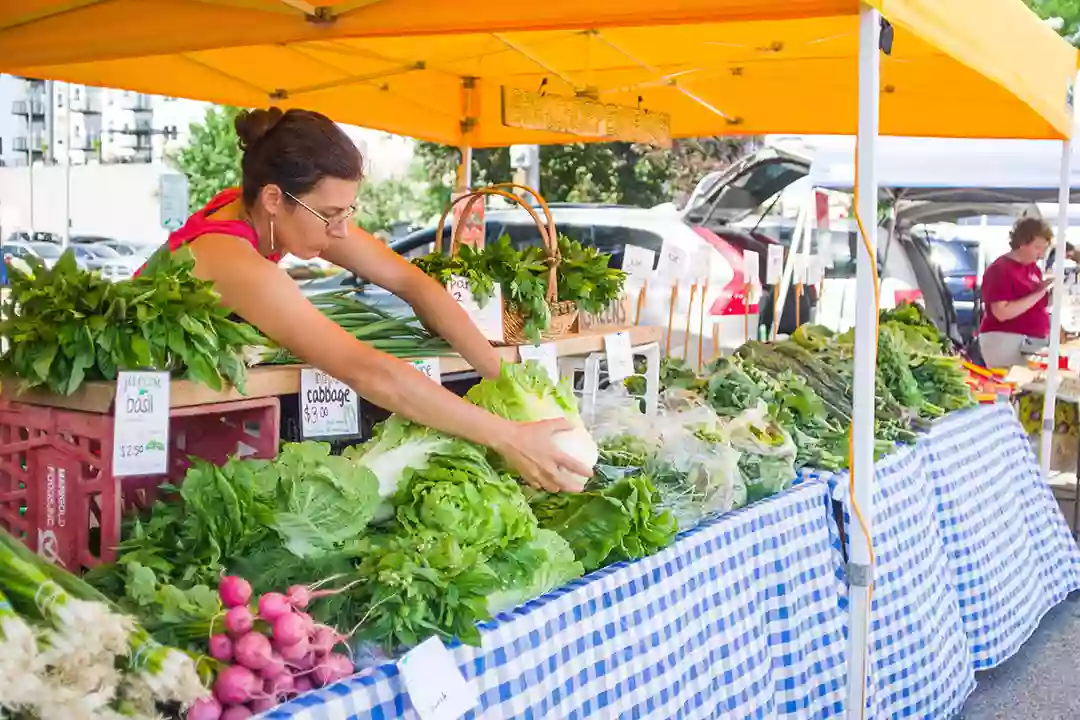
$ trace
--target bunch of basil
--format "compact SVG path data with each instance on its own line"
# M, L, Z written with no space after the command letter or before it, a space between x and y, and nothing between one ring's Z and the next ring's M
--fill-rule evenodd
M70 249L49 269L37 258L28 258L29 274L12 267L10 295L3 307L0 334L7 342L0 360L0 373L21 379L24 389L43 386L55 394L71 395L86 381L115 379L119 370L152 370L174 372L219 391L227 381L242 391L247 368L241 355L244 347L264 343L252 327L232 320L209 283L193 276L194 259L189 250L156 253L139 276L118 282L109 282L96 273L80 270Z

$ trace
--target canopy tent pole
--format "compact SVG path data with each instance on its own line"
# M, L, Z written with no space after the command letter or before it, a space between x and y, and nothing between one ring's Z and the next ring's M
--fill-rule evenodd
M1056 395L1059 379L1059 363L1062 305L1064 301L1064 288L1066 248L1066 238L1071 191L1071 166L1072 142L1071 137L1062 142L1062 155L1061 159L1055 261L1053 269L1054 280L1051 309L1050 344L1045 386L1040 456L1040 464L1043 478L1049 478L1053 436L1055 423Z
M464 145L459 148L460 152L460 160L457 172L456 190L459 192L467 192L471 189L473 181L472 174L472 149L469 145Z
M479 80L473 77L464 77L461 81L461 121L460 134L463 142L459 145L460 153L460 161L457 174L456 192L468 192L473 187L472 166L472 144L470 140L479 118L479 104L477 91Z
M879 48L880 14L869 6L861 5L860 12L858 91L858 117L856 151L855 209L862 241L858 243L856 286L857 295L853 391L851 474L852 527L848 532L850 548L848 571L850 606L846 713L849 720L856 720L865 717L868 677L868 640L874 560L870 540L873 516L874 452L874 415L877 337L877 290L875 278L878 191L876 157L879 122L879 93L880 65Z

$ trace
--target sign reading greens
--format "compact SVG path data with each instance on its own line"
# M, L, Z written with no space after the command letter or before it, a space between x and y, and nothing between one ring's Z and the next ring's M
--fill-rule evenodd
M242 391L246 369L241 353L245 346L263 344L260 335L249 326L231 321L209 282L193 277L194 259L189 250L156 253L139 277L111 283L96 273L79 270L73 252L69 250L49 269L37 258L27 258L30 274L11 268L10 298L4 303L0 334L9 344L0 359L0 373L22 379L24 388L43 387L56 394L71 395L87 380L115 380L120 370L176 372L219 391L227 381Z

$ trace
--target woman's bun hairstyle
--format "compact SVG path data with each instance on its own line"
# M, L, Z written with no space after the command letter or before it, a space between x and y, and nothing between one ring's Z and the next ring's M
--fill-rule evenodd
M317 112L295 108L284 111L276 107L241 111L235 119L235 128L243 155L241 162L243 194L245 204L252 205L263 187L272 184L294 197L308 193L321 180L328 177L359 182L363 176L363 158L353 142L331 119Z
M252 147L272 131L284 116L283 111L275 106L267 109L243 110L237 116L234 123L239 142L240 150L246 150Z

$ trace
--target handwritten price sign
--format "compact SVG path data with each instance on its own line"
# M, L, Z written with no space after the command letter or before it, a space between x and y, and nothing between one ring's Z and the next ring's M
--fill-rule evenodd
M641 281L647 280L653 272L656 256L655 252L643 247L629 244L624 247L622 269L629 278Z
M495 285L493 296L486 301L482 306L474 299L468 279L460 276L454 276L448 284L447 290L455 300L466 312L485 338L492 342L500 343L504 342L503 317L503 300L500 286Z
M673 242L665 241L662 245L658 270L661 277L667 282L677 284L683 281L689 274L691 262L689 250Z
M322 438L342 436L353 436L359 434L359 401L352 388L321 371L311 368L304 368L301 372L301 415L302 433L305 438Z
M438 636L432 636L404 655L397 663L412 705L421 720L456 720L477 706L479 702L479 694L474 682L465 678L449 652Z
M413 367L430 379L441 384L441 378L440 363L438 358L431 358L429 359L421 359L411 360L410 363Z
M115 404L113 458L113 472L116 477L165 474L168 468L169 414L170 400L170 378L168 373L150 372L122 372L118 374Z

